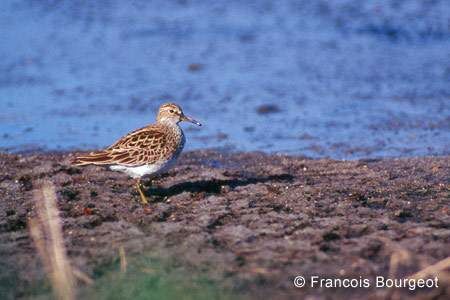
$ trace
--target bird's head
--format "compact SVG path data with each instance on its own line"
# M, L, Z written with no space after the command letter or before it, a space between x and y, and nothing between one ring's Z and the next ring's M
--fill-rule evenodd
M184 114L181 108L181 107L176 104L172 103L166 103L162 105L161 105L158 112L157 118L157 122L166 122L174 124L178 124L179 122L184 121L190 122L199 126L201 126L201 123L200 123L194 119L185 115Z

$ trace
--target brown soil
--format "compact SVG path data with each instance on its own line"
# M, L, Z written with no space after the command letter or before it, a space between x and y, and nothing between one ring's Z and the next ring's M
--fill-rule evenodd
M319 295L323 297L361 299L370 295L375 298L407 294L421 298L445 298L450 296L450 285L442 280L438 288L410 292L406 289L342 289L294 288L292 282L295 275L349 278L373 278L378 275L404 277L450 256L450 157L346 161L318 160L250 153L227 154L210 151L186 153L175 168L155 181L148 191L154 202L144 207L140 204L132 180L121 174L99 167L71 167L68 162L71 154L0 155L0 284L14 277L16 286L6 297L20 297L31 283L44 278L43 270L27 232L27 220L35 214L32 195L37 179L48 178L56 185L66 243L72 263L91 276L96 267L117 258L119 245L124 245L128 255L152 251L176 258L185 265L219 280L226 286L255 298L263 295L265 299L279 297L303 297L307 295Z

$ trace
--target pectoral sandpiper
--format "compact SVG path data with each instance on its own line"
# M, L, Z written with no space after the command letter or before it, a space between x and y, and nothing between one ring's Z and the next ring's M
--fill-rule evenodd
M136 184L142 203L148 203L147 199L142 189L141 178L145 175L153 176L165 171L173 165L181 153L185 143L185 137L183 132L179 125L180 121L187 121L195 124L201 127L200 123L192 118L185 116L180 106L172 103L167 103L160 106L157 117L156 123L141 128L129 133L107 148L97 152L93 152L87 155L78 157L73 161L74 165L80 166L92 164L97 165L109 165L111 170L123 172L136 179Z

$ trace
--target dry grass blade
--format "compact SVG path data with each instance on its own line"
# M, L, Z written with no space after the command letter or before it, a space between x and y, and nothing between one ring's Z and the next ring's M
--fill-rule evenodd
M450 268L450 257L448 257L432 265L427 267L416 273L410 276L408 277L412 279L426 278L430 276L436 276L441 273L445 270Z
M122 246L121 245L119 249L120 263L120 269L122 273L125 273L127 270L127 261L124 247Z
M389 274L389 278L393 278L396 277L398 269L400 265L409 263L411 260L411 256L409 252L403 249L399 248L395 250L391 256L390 261Z
M80 270L74 267L73 268L73 275L80 281L88 285L92 285L94 284L94 280L86 274Z
M30 234L35 244L39 254L49 275L56 298L59 299L70 300L75 299L75 293L73 272L66 254L66 249L63 240L61 222L56 204L56 196L55 189L52 183L48 181L44 181L40 183L41 188L34 191L34 198L37 209L37 220L30 220Z

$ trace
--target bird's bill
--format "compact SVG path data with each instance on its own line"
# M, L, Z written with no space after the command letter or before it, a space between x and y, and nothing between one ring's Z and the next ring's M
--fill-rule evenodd
M202 124L196 120L188 116L182 115L182 121L186 121L197 125L198 126L202 126Z

